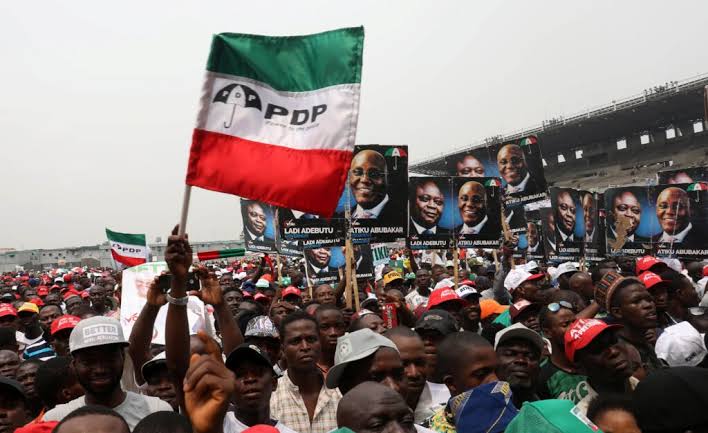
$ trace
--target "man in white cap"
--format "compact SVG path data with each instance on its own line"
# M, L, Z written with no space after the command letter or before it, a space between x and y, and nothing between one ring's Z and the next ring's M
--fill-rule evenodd
M549 295L549 290L542 290L540 283L545 277L544 273L533 274L529 273L524 267L519 266L509 272L504 280L504 286L511 294L513 304L523 300L527 300L531 303L537 303L541 304L545 302ZM510 311L508 310L496 318L493 323L498 323L502 324L506 327L511 325L511 320Z
M667 362L670 367L705 367L708 362L708 350L706 347L705 336L701 334L688 322L684 321L666 328L656 341L655 350L657 357Z
M72 361L78 380L85 392L84 396L79 397L65 404L59 405L45 414L44 421L60 421L74 410L87 405L99 405L112 409L121 415L132 430L142 418L154 412L163 411L172 411L172 407L166 402L154 397L146 396L123 390L120 383L125 359L125 349L128 345L119 321L113 318L97 316L80 321L71 333L69 344Z
M559 265L553 278L558 282L558 285L561 290L570 290L569 281L573 274L579 271L578 263L574 262L564 262Z

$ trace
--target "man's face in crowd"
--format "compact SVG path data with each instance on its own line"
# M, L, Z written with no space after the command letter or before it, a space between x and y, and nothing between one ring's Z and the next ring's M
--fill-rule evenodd
M426 361L426 377L432 378L435 372L437 365L437 346L441 343L444 338L443 334L437 331L430 329L422 329L416 331L424 342L424 350Z
M537 245L539 240L538 233L538 229L535 223L531 222L527 222L527 232L528 244L529 246L533 246Z
M663 231L668 234L678 234L688 226L691 215L690 205L687 193L679 188L672 187L664 190L658 195L656 206L656 214Z
M235 367L234 372L236 378L235 383L235 387L232 399L237 411L242 411L251 413L261 411L265 408L269 407L271 395L276 386L277 380L274 376L273 370L265 365L256 362L251 360L243 360Z
M675 290L672 297L678 300L680 305L685 308L697 307L700 301L699 297L691 281L688 277L681 277L673 281L673 286Z
M585 227L585 231L588 235L592 233L594 229L595 225L595 201L592 196L593 195L588 193L583 196L582 201L583 212Z
M392 389L405 398L408 391L407 386L407 382L404 376L404 370L399 353L394 349L387 347L381 347L373 354L361 360L350 363L345 370L342 378L340 381L340 389L344 393L361 383L368 381L378 382Z
M560 228L564 233L569 235L573 233L575 225L576 215L575 216L576 207L572 197L567 191L560 192L557 197L556 219Z
M471 155L467 155L461 160L456 163L457 176L464 177L485 177L485 169L483 164L475 157Z
M101 285L94 285L91 289L89 293L89 297L93 308L101 311L109 306L107 295L107 291L105 287Z
M312 369L320 356L321 348L318 329L313 321L303 319L289 323L285 328L285 332L283 336L283 349L285 357L287 361L288 368L293 368L303 370Z
M336 305L336 300L334 291L331 286L325 284L319 286L315 289L314 296L314 300L321 305Z
M34 288L29 287L24 290L23 295L24 300L27 301L38 297L37 292Z
M124 358L124 349L121 345L115 344L111 344L78 350L72 353L73 361L73 365L79 382L86 392L97 395L106 395L112 392L119 386L123 370Z
M495 373L498 361L494 350L491 346L485 347L473 347L462 348L460 355L466 362L458 364L454 371L449 373L444 377L444 381L453 396L457 395L484 384L499 380Z
M40 324L45 332L49 332L52 322L61 316L61 310L59 307L52 305L48 306L44 306L40 311L39 316L39 320Z
M35 387L35 379L39 364L32 362L25 362L20 365L16 371L16 380L22 384L26 390L26 394L28 398L33 399L37 398L37 393Z
M569 309L561 307L558 312L547 312L546 320L544 324L543 335L553 343L560 347L564 347L564 336L566 331L575 319L575 313Z
M618 340L616 331L610 329L602 332L599 336L595 337L591 343L584 348L578 351L575 356L576 362L582 366L585 373L590 377L619 380L624 380L630 377L633 372L632 366L628 359L626 350Z
M334 353L337 343L337 339L345 334L346 329L344 319L342 313L336 310L326 310L316 315L319 323L319 336L323 352Z
M631 224L626 235L630 236L633 235L640 223L641 217L641 205L635 195L629 191L625 191L614 198L612 211L615 220L615 224L617 224L620 215L628 218Z
M16 378L16 372L20 364L20 359L17 353L7 350L0 350L0 376L5 377L12 379Z
M15 429L21 427L31 420L30 414L26 407L26 404L20 395L15 391L8 391L6 388L0 394L0 433L11 433L15 431Z
M323 268L327 266L330 260L331 254L330 250L327 248L318 248L306 250L306 253L311 263L318 268Z
M230 290L224 294L224 301L228 307L231 313L234 317L238 313L240 304L243 299L243 295L240 291L236 290Z
M407 382L408 394L416 397L415 400L421 395L426 383L426 359L424 345L421 339L410 337L393 335L391 339L399 350L401 360Z
M480 223L486 215L486 193L483 186L480 183L471 181L463 184L458 193L458 207L462 220L466 225L471 227Z
M178 410L179 404L177 398L177 394L166 365L166 364L154 368L152 374L145 378L147 385L146 395L157 397L171 405L174 410Z
M349 428L356 433L416 433L413 413L401 396L390 390L386 392L375 392L379 390L372 387L371 392L366 392L366 398L358 398L356 402L348 405L351 412L341 414L343 421L338 423ZM338 422L340 417L338 412Z
M384 322L381 317L375 314L368 314L361 318L361 322L363 326L370 329L376 333L381 334L387 329L384 326Z
M89 431L99 433L109 432L114 433L130 433L127 425L118 418L114 416L101 414L87 414L72 418L63 423L60 428L55 430L56 433L84 433Z
M539 372L540 354L539 350L527 340L523 339L511 339L498 347L496 351L498 360L496 374L499 379L509 382L512 387L527 388L535 387Z
M481 320L481 308L479 304L479 297L477 296L471 295L465 298L466 303L462 309L461 315L463 322L468 321L466 322L476 323Z
M431 284L431 277L430 272L424 269L421 269L416 272L416 279L415 281L416 287L423 288L429 288Z
M657 317L655 305L652 296L641 283L634 283L626 287L621 288L619 292L614 295L618 297L619 307L612 307L613 316L621 317L621 321L626 325L639 329L650 329L656 327L657 321Z
M16 330L18 330L19 324L18 319L16 316L10 315L9 314L2 317L0 317L0 327L7 327L12 328Z
M64 329L59 331L52 335L51 340L51 344L57 356L69 356L69 339L72 329Z
M18 318L20 325L20 329L24 332L38 324L38 314L32 312L24 311L22 312L18 312Z
M71 315L76 315L77 311L83 303L82 299L78 296L70 296L65 302L67 313Z
M539 307L537 303L526 308L514 319L514 323L521 323L528 328L533 330L539 333L541 332L540 324L538 319Z
M378 152L371 150L364 150L356 154L352 160L349 180L351 190L358 205L366 209L373 208L382 201L386 194L386 162L384 157Z
M246 223L248 230L256 236L260 236L264 234L266 227L266 214L263 208L260 204L255 202L252 202L247 205L246 209L247 213L246 218Z
M79 285L84 289L86 289L90 287L91 285L91 280L86 276L82 276L80 277L79 278Z
M528 171L522 149L518 146L513 144L502 146L497 155L497 161L498 169L500 174L509 185L516 186L521 183L528 173Z
M44 299L44 304L47 305L55 305L59 307L61 307L62 300L60 295L59 294L54 292L50 292Z
M444 196L435 182L428 181L416 187L415 196L415 204L412 209L414 220L425 227L430 228L436 225L440 219L442 215L444 207Z

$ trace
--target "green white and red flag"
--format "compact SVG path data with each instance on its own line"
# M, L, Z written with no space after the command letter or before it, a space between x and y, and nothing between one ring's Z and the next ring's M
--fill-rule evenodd
M110 245L112 257L116 263L127 267L131 267L146 263L149 253L145 234L132 234L115 232L106 228L106 234Z
M354 147L358 117L364 32L362 27L335 30L307 36L277 37L229 33L214 35L208 61L197 124L194 130L186 179L187 184L318 215L332 216L343 190Z
M245 255L245 249L241 248L236 248L234 249L229 249L209 251L203 251L197 252L197 259L200 261L214 260L235 257L241 257Z

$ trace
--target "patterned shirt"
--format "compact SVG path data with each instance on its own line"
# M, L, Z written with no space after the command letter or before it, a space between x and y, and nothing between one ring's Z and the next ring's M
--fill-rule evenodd
M277 389L272 395L270 404L271 410L271 416L299 433L326 433L337 428L336 414L338 403L342 396L338 389L328 389L323 382L318 398L312 421L310 421L306 406L297 386L291 381L287 369L284 374L278 381Z

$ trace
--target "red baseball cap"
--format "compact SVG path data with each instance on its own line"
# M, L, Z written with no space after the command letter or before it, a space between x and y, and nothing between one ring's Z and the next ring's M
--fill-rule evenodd
M649 291L654 287L662 283L668 286L670 285L670 281L666 280L662 280L660 276L650 271L646 271L641 274L638 278L644 285Z
M530 307L534 306L540 308L540 304L534 304L527 300L523 299L511 305L509 309L510 318L514 319L525 310Z
M81 291L79 294L82 299L85 299L89 297L91 295L86 291Z
M636 274L639 275L648 270L653 266L659 263L664 263L655 257L651 256L645 256L638 259L636 263Z
M17 317L17 313L16 309L10 304L4 303L0 305L0 317L4 317L10 315L16 317Z
M81 319L79 317L71 315L63 315L54 320L51 325L50 334L53 335L58 332L65 329L72 329L78 324Z
M37 295L41 297L43 296L47 296L49 293L49 289L45 286L39 286L37 289Z
M464 300L460 298L454 289L448 287L444 287L433 291L430 295L428 302L427 309L430 310L439 305L445 302L453 301L459 303L462 307L466 304Z
M70 297L75 296L80 296L79 292L78 292L74 290L67 290L63 295L63 300L65 301L69 299Z
M63 276L63 278L64 282L68 282L67 283L72 281L72 274L70 273L68 273Z
M32 303L40 307L44 306L44 303L41 298L37 297L33 297L27 302Z
M703 271L702 274L704 277L708 277L708 265L706 265L703 267Z
M279 433L279 430L269 425L262 424L258 424L248 428L247 429L242 432L244 433Z
M281 297L283 298L290 295L295 295L299 297L301 297L301 291L295 287L293 286L288 286L288 287L284 289L281 293Z
M254 300L257 301L264 300L268 300L268 297L261 293L256 293L254 297Z
M253 295L250 293L246 291L243 290L241 291L244 298L244 299L247 298L253 298Z
M566 356L569 361L574 362L575 353L589 345L595 338L607 329L616 328L620 328L623 326L618 324L609 325L603 321L596 319L578 319L571 324L567 330L564 337L565 349Z

